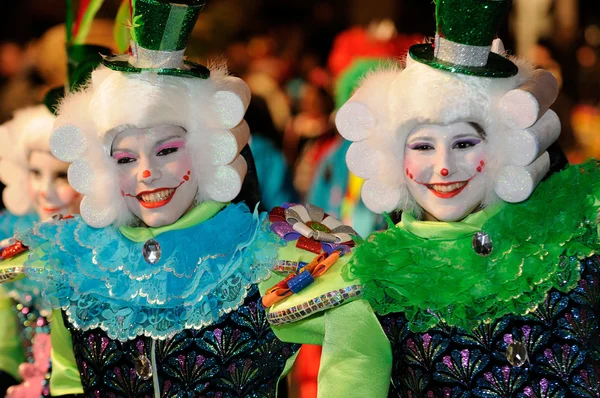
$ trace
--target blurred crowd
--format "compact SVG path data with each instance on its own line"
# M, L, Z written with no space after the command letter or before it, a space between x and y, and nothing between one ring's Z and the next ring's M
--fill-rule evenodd
M338 169L347 167L333 155L343 149L343 143L334 127L335 110L351 93L336 91L337 83L344 70L358 57L391 58L401 63L410 45L424 40L434 32L433 4L429 1L343 1L209 0L186 52L199 62L227 62L230 73L245 79L254 94L246 119L252 130L252 147L263 192L264 207L269 208L283 202L306 200L343 214L345 200L359 197L360 184L354 184L345 174L343 183L335 185ZM514 0L511 16L503 28L503 37L507 50L553 72L561 84L561 94L554 106L563 123L561 143L571 162L578 163L590 157L600 157L600 13L597 9L597 0ZM60 24L64 11L64 0L24 0L9 6L2 14L0 45L0 124L9 119L14 111L25 106L40 103L48 89L64 84L65 73L64 26ZM114 48L112 18L116 13L120 0L107 0L100 16L105 18L95 22L88 42ZM314 373L319 366L311 365L303 372Z

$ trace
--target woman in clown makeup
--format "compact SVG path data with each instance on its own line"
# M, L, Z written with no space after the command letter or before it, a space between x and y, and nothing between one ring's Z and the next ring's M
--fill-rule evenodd
M501 42L493 40L498 23L509 7L511 1L441 0L436 2L438 32L434 43L411 46L406 68L382 70L367 76L351 99L337 112L336 123L341 134L352 143L346 157L349 170L366 180L361 194L366 207L377 213L401 212L401 222L369 236L354 249L352 258L339 270L344 280L362 284L362 297L368 300L391 347L392 360L389 397L543 397L592 397L600 390L599 269L598 213L600 209L600 174L595 160L576 166L558 166L553 144L560 132L560 120L549 108L559 90L553 75L501 55ZM332 330L319 331L318 321L311 316L288 319L277 318L278 306L268 315L285 341L298 341L307 328L327 336ZM329 318L342 311L346 304L329 311ZM330 350L352 350L340 343ZM311 296L309 289L301 293L305 299Z
M248 148L249 128L243 119L250 95L247 85L218 67L210 68L184 60L185 43L205 2L201 0L180 1L176 4L153 0L133 0L131 53L105 58L84 89L69 95L61 102L50 144L54 156L69 163L68 181L82 196L80 217L51 220L18 235L28 252L0 263L1 270L23 263L27 276L44 284L45 294L53 306L51 391L54 397L71 395L133 397L197 396L222 397L275 397L279 378L289 369L299 345L281 342L271 330L260 298L261 292L277 301L280 287L291 294L284 275L288 268L301 269L305 264L320 286L345 284L336 273L322 274L348 252L355 232L312 206L285 205L290 217L296 216L305 239L290 240L290 233L273 234L277 216L257 211L258 188L252 185L255 174ZM357 359L373 362L373 374L387 390L386 373L378 372L379 353L390 349L384 339L357 352ZM373 315L367 322L360 321L369 304L355 300L362 310L356 311L357 323L380 327ZM336 381L325 373L325 391L334 391ZM357 368L352 361L338 362L339 369ZM312 237L317 235L329 239L325 244ZM311 215L315 222L300 223ZM296 240L309 243L296 247Z
M3 193L3 202L8 210L0 214L0 264L27 249L20 243L13 238L33 227L35 223L47 221L58 217L70 217L78 213L82 195L68 184L68 163L57 158L51 153L50 138L56 118L56 104L64 95L65 87L60 87L50 91L44 100L45 104L23 109L16 112L12 120L0 126L0 178L6 187ZM44 284L31 278L23 278L0 285L0 396L11 398L50 396L48 381L51 370L50 356L51 352L50 324L52 307L42 296ZM75 31L77 44L67 43L67 53L69 68L66 84L69 90L77 90L101 59L100 53L109 53L110 49L97 45L84 44L97 8L82 6L80 16L87 19L79 25L81 35ZM23 270L22 266L8 267L0 276L0 283L10 279Z
M0 127L0 176L6 187L3 193L3 201L8 210L0 214L0 232L2 256L7 255L14 235L33 226L35 222L46 220L57 214L78 214L81 197L67 182L67 163L56 159L50 152L49 140L55 117L45 104L16 111L14 118ZM50 307L41 297L42 284L26 279L4 284L0 289L0 315L3 325L0 329L0 395L4 396L8 388L8 397L29 396L41 396L43 383L49 370L50 347L49 326ZM18 387L8 387L22 381Z

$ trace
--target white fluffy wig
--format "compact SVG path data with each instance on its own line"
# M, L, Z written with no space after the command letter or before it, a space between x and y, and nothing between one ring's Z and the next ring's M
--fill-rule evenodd
M31 151L36 150L50 152L50 139L55 117L44 104L15 111L14 118L0 126L0 180L7 186L3 192L3 201L7 209L15 215L22 215L34 211L33 201L28 192L27 180L29 171L28 160Z
M354 95L336 114L336 124L341 134L352 143L346 157L348 167L354 174L365 179L361 195L366 206L374 212L410 211L418 217L422 211L408 192L403 164L406 139L413 129L424 124L444 125L461 122L475 122L484 129L491 154L488 163L489 182L483 204L487 206L500 198L511 203L527 199L548 169L549 159L546 149L557 138L560 131L560 123L554 113L543 108L546 102L553 103L552 92L541 101L529 92L521 89L524 83L534 80L540 74L524 61L514 60L520 72L511 78L487 78L447 72L408 59L407 67L374 72L366 77ZM553 82L544 74L542 78L544 84Z
M242 80L228 76L224 68L212 68L210 79L190 78L157 74L153 72L121 73L102 66L93 72L88 84L83 90L67 96L60 105L54 133L51 138L51 149L56 157L72 163L68 171L69 182L73 188L85 196L81 204L81 217L92 227L103 227L113 223L120 225L132 223L134 217L128 209L118 187L116 163L110 153L113 140L119 132L132 128L147 128L167 124L182 126L186 131L186 147L191 156L199 184L196 200L230 201L239 193L247 168L245 161L240 152L249 140L249 129L243 118L250 96L249 89Z

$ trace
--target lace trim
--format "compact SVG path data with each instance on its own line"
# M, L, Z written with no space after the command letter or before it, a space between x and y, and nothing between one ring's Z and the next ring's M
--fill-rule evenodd
M160 245L162 253L159 261L152 265L145 261L142 254L143 242L131 242L113 227L98 229L87 226L80 218L44 223L21 238L33 250L25 265L30 278L45 284L46 294L53 306L63 308L72 324L82 330L101 328L112 338L124 341L143 335L160 339L168 338L186 328L200 329L216 321L225 314L235 310L243 303L251 286L269 276L269 266L276 260L280 239L268 232L267 214L252 213L243 203L228 206L209 220L186 229L165 232L154 238Z

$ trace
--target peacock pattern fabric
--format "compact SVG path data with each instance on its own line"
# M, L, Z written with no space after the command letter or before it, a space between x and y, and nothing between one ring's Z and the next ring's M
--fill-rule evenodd
M257 288L253 286L243 304L236 310L225 315L216 322L200 330L185 330L168 339L156 340L143 336L123 342L111 339L100 328L86 331L70 328L77 363L85 396L96 397L154 397L153 374L157 375L160 397L276 397L277 379L272 376L282 374L287 360L300 346L282 343L271 330L264 311L257 304L260 297ZM156 369L150 364L154 345Z
M532 312L524 316L508 315L487 324L483 324L471 331L439 325L423 333L412 333L403 313L395 313L379 316L380 322L392 346L393 358L393 369L389 397L467 397L470 392L474 397L491 398L511 397L530 398L597 397L600 392L600 333L598 329L598 321L600 314L600 291L599 286L600 256L595 255L580 261L581 277L575 289L565 293L555 290L551 291L543 302Z

